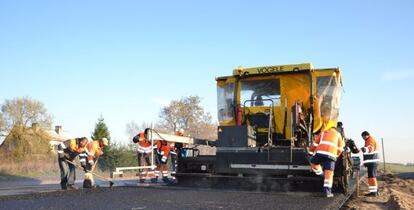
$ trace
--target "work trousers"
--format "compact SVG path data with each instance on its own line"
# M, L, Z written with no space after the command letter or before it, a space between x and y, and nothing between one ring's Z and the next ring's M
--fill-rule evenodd
M58 158L58 162L60 170L60 174L61 182L60 182L62 189L67 189L67 186L71 186L75 184L76 175L75 172L75 167L74 165L67 162L66 162L64 158ZM73 160L69 160L72 162L73 162Z
M323 190L326 192L331 192L335 167L335 161L330 158L320 154L316 154L316 155L312 157L310 161L312 169L316 174L321 175L322 175L323 172L324 177L324 181Z
M149 166L151 165L150 158L151 156L150 155L152 154L138 153L138 162L139 166ZM139 171L142 172L142 169Z
M369 191L370 193L374 193L378 192L378 186L376 176L377 167L377 163L373 162L374 163L367 163L363 164L367 167L368 173L368 179Z

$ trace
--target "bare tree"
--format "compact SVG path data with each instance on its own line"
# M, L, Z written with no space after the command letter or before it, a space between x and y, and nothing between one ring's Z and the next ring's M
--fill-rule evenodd
M130 122L126 124L126 131L125 131L129 138L130 139L131 139L140 132L142 132L146 129L144 128L148 128L152 125L148 124L150 123L142 122L140 126L139 124L134 121L130 121Z
M2 133L5 128L5 123L2 112L0 112L0 137Z
M182 128L189 134L196 137L203 138L215 138L216 129L216 125L212 122L212 118L210 113L205 113L204 108L200 105L201 101L200 96L191 96L187 97L184 97L179 100L175 100L171 101L169 105L162 108L159 116L161 120L158 125L159 128L175 132L176 131Z
M204 115L202 119L201 119L196 123L192 124L192 126L186 132L192 136L205 139L216 140L217 138L217 124L212 122L212 116L208 113Z
M1 146L4 140L4 139L6 136L5 129L6 131L5 127L5 123L2 112L0 110L0 146Z
M3 134L7 133L14 127L18 127L23 128L29 127L33 123L37 123L41 127L50 128L52 123L52 117L48 112L45 106L42 102L26 97L22 98L16 98L9 100L5 100L4 104L1 106L0 119L0 128Z

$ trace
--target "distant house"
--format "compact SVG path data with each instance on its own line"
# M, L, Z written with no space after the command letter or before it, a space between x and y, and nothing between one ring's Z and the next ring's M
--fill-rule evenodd
M66 140L75 138L73 135L68 132L63 130L62 126L55 126L55 129L46 130L46 131L50 138L50 144L52 148L55 148L57 145Z
M15 128L9 133L1 144L0 149L11 152L17 149L23 145L19 145L16 140L16 136L12 134L13 130L19 131L17 130L24 131L20 134L24 134L18 139L24 138L31 146L28 146L31 151L31 147L36 151L32 151L36 153L41 150L35 148L40 142L49 143L50 149L48 149L56 153L57 145L66 140L74 138L74 136L68 132L64 131L63 130L62 126L55 126L55 129L50 129L40 128L37 123L33 123L31 127L23 129L19 128ZM30 143L34 141L38 143ZM26 151L26 149L22 151Z

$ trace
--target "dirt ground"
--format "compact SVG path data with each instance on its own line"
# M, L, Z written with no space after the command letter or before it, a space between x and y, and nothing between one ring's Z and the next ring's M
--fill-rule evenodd
M346 205L344 209L350 209L355 210L364 209L380 209L385 210L392 209L392 210L396 209L413 210L414 208L414 173L405 173L403 174L381 174L378 178L379 184L379 188L380 196L376 197L365 197L364 194L367 193L368 189L367 183L361 183L360 188L360 195L358 198L354 195L350 201Z

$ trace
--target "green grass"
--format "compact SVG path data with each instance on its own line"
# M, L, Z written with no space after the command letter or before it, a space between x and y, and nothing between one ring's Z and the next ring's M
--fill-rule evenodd
M395 163L386 163L386 171L388 172L397 173L401 173L414 172L414 166L409 166L401 164ZM379 163L378 168L379 170L383 171L384 165L383 167L383 163Z

